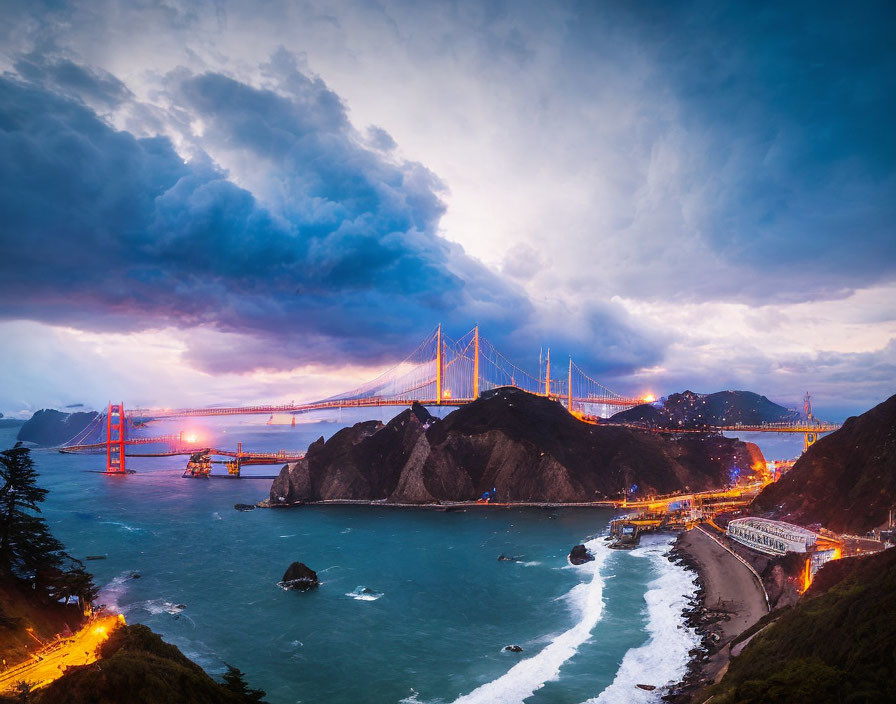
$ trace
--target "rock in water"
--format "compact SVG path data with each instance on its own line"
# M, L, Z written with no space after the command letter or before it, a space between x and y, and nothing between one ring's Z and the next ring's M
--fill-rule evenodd
M518 558L511 556L506 555L502 553L498 558L498 561L517 562Z
M568 556L569 562L574 565L580 565L595 559L592 554L587 550L585 546L580 544L573 547Z
M504 651L506 651L518 653L523 651L522 647L518 645L514 644L512 645L508 645L503 648Z
M640 688L640 689L648 691L652 691L656 689L656 686L645 684L636 684L636 687Z
M293 562L286 571L280 584L285 589L305 591L319 586L319 581L316 572L300 562Z
M255 509L255 505L246 504L240 503L234 504L234 509L238 511L251 511Z

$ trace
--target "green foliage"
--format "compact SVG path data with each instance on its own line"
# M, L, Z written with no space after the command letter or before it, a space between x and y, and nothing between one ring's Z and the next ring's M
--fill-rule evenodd
M896 683L891 676L896 670L896 549L875 555L829 564L841 579L819 596L813 591L792 609L780 615L774 623L753 638L740 656L734 659L721 683L714 688L714 704L752 704L781 702L822 704L896 702ZM819 575L822 582L831 583L833 579L824 575L827 565Z
M36 575L38 569L58 566L61 562L62 545L51 534L44 520L34 514L40 512L39 504L44 501L48 491L37 486L37 476L29 450L18 444L13 448L0 453L0 540L0 572L20 576L26 574Z
M237 668L227 664L227 671L223 676L223 687L239 696L241 701L247 704L255 704L263 702L263 698L266 693L262 690L249 689L243 673Z
M77 598L84 605L91 603L98 593L91 575L85 571L83 564L66 553L63 546L52 534L44 519L39 516L41 503L45 500L48 490L39 487L30 450L18 444L13 448L0 452L0 575L26 580L54 600Z

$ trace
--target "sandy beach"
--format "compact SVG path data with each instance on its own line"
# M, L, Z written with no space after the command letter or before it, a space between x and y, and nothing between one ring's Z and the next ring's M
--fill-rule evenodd
M703 592L702 606L691 615L691 622L705 635L704 642L709 649L708 655L685 682L684 697L677 701L688 701L695 691L704 683L717 681L725 672L730 656L729 642L768 613L767 597L763 588L751 570L709 535L696 528L679 535L675 549L698 573Z

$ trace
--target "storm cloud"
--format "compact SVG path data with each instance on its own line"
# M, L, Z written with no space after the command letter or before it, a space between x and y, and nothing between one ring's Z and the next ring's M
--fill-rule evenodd
M256 368L290 369L307 362L385 362L398 359L439 321L458 334L478 322L513 353L554 325L539 323L536 308L520 288L466 255L460 246L439 237L437 227L444 210L439 179L418 163L390 159L367 147L349 122L342 101L319 80L305 76L281 53L276 60L288 62L279 92L254 87L218 73L179 74L168 84L176 106L203 124L201 136L192 135L191 160L184 161L168 137L139 138L111 127L83 102L55 89L59 73L26 72L34 79L51 79L52 86L6 75L0 81L0 207L7 216L3 231L6 274L0 283L3 317L75 325L85 330L134 331L171 326L212 330L241 335L225 354L192 344L188 358L209 371L242 371ZM264 193L265 202L238 184L201 148L205 145L242 158L247 176ZM94 72L66 70L79 83ZM591 312L590 326L612 321ZM639 351L650 356L646 341Z

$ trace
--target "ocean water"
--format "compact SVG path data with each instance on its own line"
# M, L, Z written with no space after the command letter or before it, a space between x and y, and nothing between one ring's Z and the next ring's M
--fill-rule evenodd
M128 460L136 474L112 478L95 472L103 469L103 457L34 451L34 459L49 494L43 512L53 530L74 556L106 555L106 559L86 563L102 587L101 601L123 612L129 622L146 624L215 675L231 663L245 672L251 685L265 689L271 704L306 702L350 703L525 702L530 704L659 701L659 695L634 687L639 683L661 686L680 678L697 637L682 625L681 612L694 589L694 577L666 560L670 537L653 537L631 552L609 551L602 538L613 511L598 509L514 509L482 507L459 512L361 507L307 507L283 510L234 511L234 503L253 503L268 494L270 479L182 479L185 457ZM358 419L346 412L343 417L288 426L267 426L255 420L152 426L150 434L187 429L215 446L265 450L296 450ZM276 584L294 560L303 561L318 572L322 587L309 593L285 592ZM570 566L565 558L572 544L587 543L597 559L581 567ZM0 446L12 446L16 430L0 430ZM502 650L510 643L522 646L522 654ZM275 474L276 468L253 468L255 474ZM501 553L519 558L514 563L497 560Z

